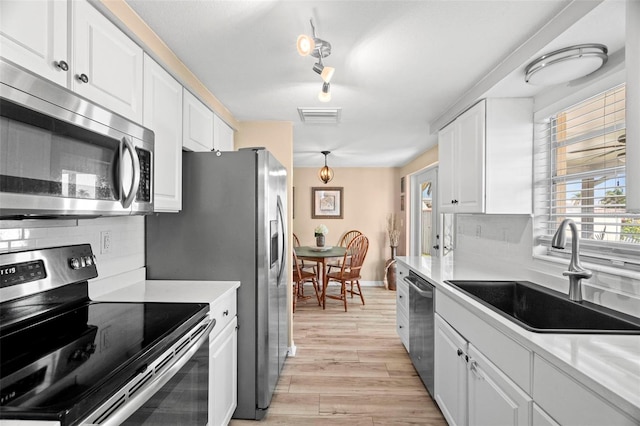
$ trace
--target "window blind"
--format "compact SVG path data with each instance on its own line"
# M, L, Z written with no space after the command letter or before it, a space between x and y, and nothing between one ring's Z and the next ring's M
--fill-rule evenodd
M626 193L626 175L625 85L620 85L555 114L536 126L536 146L534 154L535 168L536 233L539 237L538 242L546 247L548 253L552 253L549 242L561 221L566 218L573 219L578 227L583 249L587 255L615 262L640 264L640 215L628 214L625 209Z

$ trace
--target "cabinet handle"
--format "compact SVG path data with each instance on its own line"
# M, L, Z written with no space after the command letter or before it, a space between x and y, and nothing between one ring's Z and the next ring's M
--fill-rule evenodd
M229 314L229 310L225 310L224 312L223 310L223 316L228 316Z
M78 74L77 78L80 82L84 83L88 83L89 81L89 79L87 75L83 73L79 75Z
M461 349L457 349L457 354L458 356L462 356L463 352Z
M55 63L55 65L63 71L68 71L69 67L67 62L63 60L60 61Z
M403 297L402 295L398 295L398 296L401 300Z
M472 360L470 364L470 370L474 375L477 379L482 380L485 378L478 368L478 363L474 360Z
M401 329L404 327L401 325L399 325L399 328Z

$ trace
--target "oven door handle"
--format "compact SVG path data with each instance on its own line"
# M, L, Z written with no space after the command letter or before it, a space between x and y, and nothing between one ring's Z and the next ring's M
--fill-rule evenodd
M433 298L433 291L432 289L426 290L424 290L418 287L413 281L413 280L408 279L408 277L404 277L406 278L403 278L412 288L414 290L421 296L425 298Z
M177 373L193 356L203 344L208 344L208 339L211 332L215 326L216 320L212 319L198 339L196 343L191 346L188 351L180 356L179 360L161 374L155 377L131 398L118 409L109 415L107 419L98 424L101 426L115 426L119 425L141 407ZM86 425L92 425L95 423L82 423Z

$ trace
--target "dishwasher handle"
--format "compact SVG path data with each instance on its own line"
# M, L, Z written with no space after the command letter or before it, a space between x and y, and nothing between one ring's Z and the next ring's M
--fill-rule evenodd
M403 280L409 284L421 297L428 298L433 298L434 294L433 293L433 286L425 282L425 284L432 288L426 289L426 290L421 288L409 277L404 277Z

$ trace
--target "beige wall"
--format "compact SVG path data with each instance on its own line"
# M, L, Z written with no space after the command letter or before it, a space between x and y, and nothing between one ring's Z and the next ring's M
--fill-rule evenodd
M317 175L319 168L295 168L293 182L295 190L295 217L293 221L293 230L299 238L302 245L315 245L313 230L318 224L325 224L329 230L326 245L337 245L344 232L354 229L360 230L368 237L370 244L362 273L363 281L383 281L385 261L390 257L389 243L386 231L386 219L395 204L394 194L395 168L334 168L334 178L328 185L322 184ZM311 219L311 187L331 187L343 187L344 207L343 219Z

